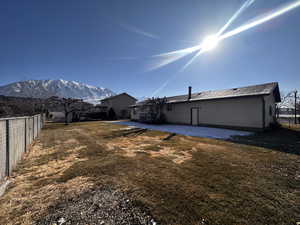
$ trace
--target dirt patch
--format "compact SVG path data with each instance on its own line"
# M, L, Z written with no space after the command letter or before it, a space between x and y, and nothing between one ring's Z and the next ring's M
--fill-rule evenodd
M210 197L208 198L215 199L224 199L225 195L221 194L211 193L207 195Z
M61 200L57 204L50 206L46 212L36 222L37 225L62 224L67 225L71 225L75 224L80 225L100 225L104 224L109 225L155 225L156 223L150 214L148 209L138 202L131 201L129 196L123 192L118 190L115 190L109 187L106 187L98 189L93 189L70 198Z
M82 130L78 128L75 128L71 129L65 129L66 132L81 132Z
M69 139L63 142L65 144L79 144L79 141L73 138L72 138L70 139Z
M175 156L175 159L173 159L173 162L179 164L180 164L188 160L192 159L192 154L191 154L187 152L183 152L179 155L177 154L173 155Z
M170 146L170 147L163 143L164 139L160 137L142 136L138 136L134 138L119 138L117 142L110 142L105 144L109 150L115 150L119 152L119 153L128 157L135 157L139 154L143 154L147 155L151 157L166 157L172 160L175 164L180 164L192 158L192 152L197 150L196 148L192 148L188 150L180 151L174 146Z

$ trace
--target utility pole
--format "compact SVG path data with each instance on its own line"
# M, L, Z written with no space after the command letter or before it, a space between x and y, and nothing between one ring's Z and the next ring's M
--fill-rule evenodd
M295 108L294 110L295 114L295 124L297 124L297 91L296 89L294 93L295 101L295 106L294 104Z

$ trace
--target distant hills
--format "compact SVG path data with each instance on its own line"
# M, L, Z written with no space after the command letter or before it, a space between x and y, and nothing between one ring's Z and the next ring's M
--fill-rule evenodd
M115 95L115 93L109 89L100 87L96 87L74 81L66 81L61 79L59 80L31 80L12 83L4 86L0 86L0 95L9 96L19 97L38 98L48 98L52 96L56 96L66 98L73 98L82 99L85 101L92 103L99 103L98 101L104 98L109 97Z

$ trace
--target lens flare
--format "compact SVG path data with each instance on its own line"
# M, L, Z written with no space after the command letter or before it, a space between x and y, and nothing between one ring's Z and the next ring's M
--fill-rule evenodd
M220 42L225 39L231 37L240 33L247 30L255 27L271 20L292 10L300 6L300 0L298 0L288 4L286 4L278 8L253 19L243 25L225 33L223 33L233 22L244 10L253 4L256 0L247 0L242 6L230 19L220 30L219 32L214 35L211 35L205 38L201 44L188 48L182 49L153 56L154 57L158 57L163 59L157 64L153 66L151 70L159 68L166 65L174 62L192 53L197 52L188 63L185 64L183 68L179 72L184 71L198 56L205 52L212 50L217 47ZM155 95L160 91L169 83L171 79L168 79L160 88L155 91Z
M292 3L286 4L276 9L271 11L263 16L260 16L237 28L223 34L221 34L243 11L255 2L255 0L247 0L237 12L230 19L221 29L216 35L212 35L205 38L201 45L197 45L189 48L182 49L153 56L154 57L163 57L158 64L152 65L148 71L160 68L176 61L191 53L198 51L198 53L186 64L190 65L193 60L202 53L211 50L217 46L222 40L240 33L256 26L264 23L300 6L300 0L298 0ZM186 68L185 64L184 68Z
M196 46L191 47L174 51L160 54L152 56L150 60L154 62L150 65L149 64L147 69L146 67L146 71L150 71L161 68L162 67L172 63L194 52L200 49L201 47L200 45L196 45Z
M234 12L234 14L225 25L221 28L217 34L219 36L228 28L243 11L252 5L255 1L256 0L247 0L235 14Z
M275 10L270 11L269 13L264 16L262 16L258 17L243 25L239 27L220 36L221 41L222 40L240 33L256 26L262 24L283 14L300 6L300 0L297 1L289 4L287 4Z
M202 48L201 50L200 50L186 63L179 72L183 72L197 57L204 52Z
M201 45L202 50L204 51L208 51L212 50L218 46L219 41L219 37L216 35L209 35L211 36L207 36L203 41Z

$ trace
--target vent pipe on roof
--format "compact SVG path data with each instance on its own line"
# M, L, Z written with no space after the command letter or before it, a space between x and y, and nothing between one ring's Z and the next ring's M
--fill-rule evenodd
M192 91L192 87L190 85L188 88L188 100L192 99L191 98Z

